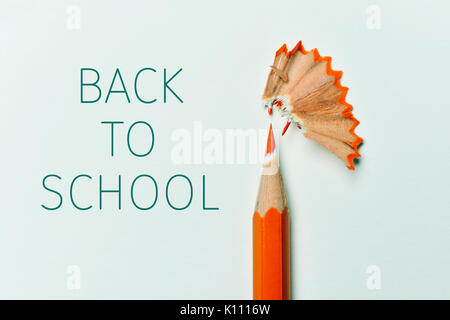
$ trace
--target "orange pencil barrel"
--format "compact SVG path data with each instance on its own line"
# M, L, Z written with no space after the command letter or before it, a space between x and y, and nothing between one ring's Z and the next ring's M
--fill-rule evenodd
M254 213L253 220L253 283L254 287L253 298L257 300L281 300L290 299L290 270L289 266L290 262L289 231L289 211L287 207L281 213L275 208L271 208L262 216L257 212Z
M278 156L276 150L272 126L270 126L265 157L255 211L253 217L253 298L259 300L279 300L290 299L290 256L289 215L287 200L282 177L279 166Z

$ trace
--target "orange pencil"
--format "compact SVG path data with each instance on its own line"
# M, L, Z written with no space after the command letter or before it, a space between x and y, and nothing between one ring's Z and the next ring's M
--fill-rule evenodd
M275 145L275 141L271 125L269 131L266 153L264 161L258 196L255 211L253 218L253 298L257 300L277 300L290 299L290 283L289 214L288 206L282 177L280 171L277 151Z

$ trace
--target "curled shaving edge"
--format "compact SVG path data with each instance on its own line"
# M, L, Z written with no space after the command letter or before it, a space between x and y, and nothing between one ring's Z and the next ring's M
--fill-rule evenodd
M343 72L333 70L331 66L332 57L328 56L322 57L316 48L309 51L306 51L303 46L300 40L295 47L289 52L286 45L284 43L276 53L277 56L284 52L288 58L298 51L305 55L312 52L315 62L319 62L326 61L326 74L334 77L334 86L340 90L341 94L338 99L338 103L346 107L342 112L342 116L351 120L355 123L353 125L348 132L355 138L352 143L352 147L354 152L347 155L347 159L350 164L346 167L351 170L355 170L353 159L361 156L358 150L358 146L363 142L363 139L357 135L354 131L360 122L355 118L352 112L353 106L346 102L346 95L348 91L348 87L342 86L340 82ZM286 116L294 121L299 120L290 113L290 109L286 106ZM277 99L284 99L283 102L287 100L287 97L278 97L267 103L273 103L273 100ZM300 121L301 128L305 128L304 134L307 130ZM263 105L266 105L266 100Z

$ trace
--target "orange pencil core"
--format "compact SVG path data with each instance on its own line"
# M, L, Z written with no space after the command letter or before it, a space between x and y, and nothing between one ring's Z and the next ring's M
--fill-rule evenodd
M266 149L266 153L265 154L266 156L274 152L275 150L275 141L272 128L272 124L270 124Z

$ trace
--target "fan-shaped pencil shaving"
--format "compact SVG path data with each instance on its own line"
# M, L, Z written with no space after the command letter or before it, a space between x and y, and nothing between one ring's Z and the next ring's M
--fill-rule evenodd
M341 85L340 80L342 76L342 71L336 71L331 68L331 57L321 57L317 49L306 51L300 42L289 52L285 44L276 52L275 59L270 71L263 98L265 105L271 111L273 107L278 107L282 115L288 118L289 122L295 122L304 133L306 137L319 143L331 151L343 161L349 169L354 170L353 159L360 156L357 148L363 140L354 131L359 122L352 114L353 107L345 101L348 88Z

